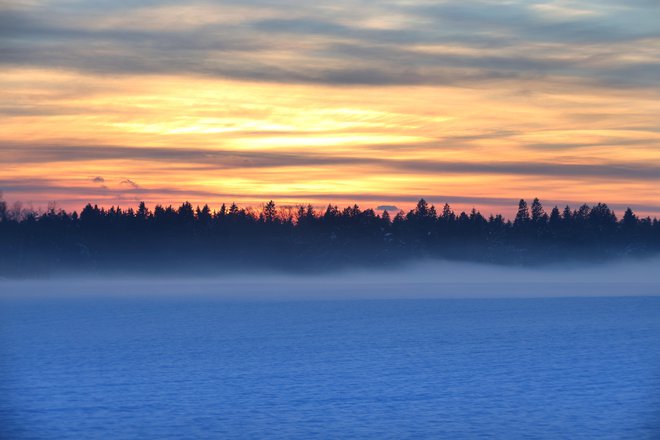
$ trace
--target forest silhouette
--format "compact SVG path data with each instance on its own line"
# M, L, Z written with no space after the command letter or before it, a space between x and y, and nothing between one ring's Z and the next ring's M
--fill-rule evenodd
M341 209L331 204L319 211L310 205L278 208L272 200L257 210L232 204L212 211L208 205L194 207L188 201L177 207L156 205L152 211L143 201L136 209L113 207L107 209L89 204L79 213L50 208L41 213L23 209L18 204L11 209L0 199L0 276L29 276L73 272L90 274L117 271L153 273L193 273L206 274L240 270L267 269L299 272L361 267L381 267L418 259L433 258L501 264L531 265L571 262L595 262L624 257L646 257L660 252L660 222L655 218L639 218L629 207L620 220L606 204L583 205L576 209L554 207L548 214L537 198L529 205L521 199L515 219L507 220L501 215L484 216L476 210L456 214L447 203L439 212L422 198L410 212L381 213L354 205Z

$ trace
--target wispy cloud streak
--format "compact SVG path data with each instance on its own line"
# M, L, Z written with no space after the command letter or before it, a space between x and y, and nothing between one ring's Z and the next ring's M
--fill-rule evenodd
M124 146L67 146L16 148L4 146L0 151L0 157L6 164L68 162L110 160L124 160L170 162L174 164L188 163L198 165L198 169L212 170L252 168L364 166L381 167L395 171L438 173L471 173L540 176L598 177L614 179L643 180L660 181L660 174L656 165L636 162L614 162L587 164L566 163L520 162L500 162L484 163L459 161L417 160L407 160L297 152L277 152L216 150L189 148L128 147ZM127 178L120 183L133 187L139 186Z

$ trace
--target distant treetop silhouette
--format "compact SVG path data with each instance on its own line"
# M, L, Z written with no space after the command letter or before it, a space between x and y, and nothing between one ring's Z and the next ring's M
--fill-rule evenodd
M620 221L606 204L582 205L577 209L553 207L548 215L539 199L534 199L530 207L521 199L514 219L510 222L500 215L485 217L476 209L456 215L449 205L445 203L439 215L434 206L422 199L408 212L399 211L393 217L386 211L380 216L372 209L363 210L357 205L340 208L331 204L322 212L309 205L280 208L271 200L258 210L223 204L215 211L207 205L194 207L188 201L177 207L156 205L151 211L143 201L136 208L104 207L88 204L80 213L57 210L52 206L42 214L22 209L19 205L10 209L0 199L0 275L26 275L64 270L102 271L112 270L209 272L260 267L289 270L326 270L338 267L386 265L417 258L436 258L491 262L501 264L538 264L568 260L595 261L626 256L645 256L660 252L660 222L656 219L637 217L629 207Z

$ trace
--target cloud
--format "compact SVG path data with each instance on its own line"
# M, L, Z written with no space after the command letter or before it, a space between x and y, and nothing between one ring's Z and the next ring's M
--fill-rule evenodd
M194 170L250 169L288 167L308 167L369 166L390 171L436 174L440 173L476 175L480 174L616 179L650 181L660 181L660 174L655 163L629 161L603 161L588 163L571 163L520 161L471 162L458 160L405 160L382 157L348 156L343 155L278 151L243 151L182 148L107 146L36 146L29 149L8 145L0 148L0 158L3 162L16 164L112 160L127 160L171 163L180 166L190 165ZM125 178L120 184L140 188L135 182Z
M14 179L0 179L0 188L7 193L50 194L57 194L69 196L79 196L83 197L94 196L109 196L108 188L104 186L96 187L91 187L77 186L72 182L65 182L53 179L27 178L18 178ZM211 191L186 190L174 188L159 187L147 188L138 186L133 182L129 180L125 180L120 183L129 187L117 191L113 191L114 194L124 194L147 195L153 194L169 196L179 196L184 197L191 194L196 197L207 198L214 197L221 193L209 192ZM237 194L225 194L229 196L242 197Z
M105 181L105 179L103 177L99 176L92 178L92 182L97 183L104 183Z
M130 187L134 189L137 189L141 187L136 183L133 181L129 179L125 179L120 182L120 185L125 185Z
M506 161L485 163L481 162L401 160L403 161L390 161L393 167L410 171L438 172L468 174L499 174L529 176L550 176L579 178L584 177L597 177L611 179L642 180L660 181L660 174L656 165L636 162L606 162L583 164L547 162L514 162Z
M339 85L476 84L519 78L557 80L603 86L614 85L642 87L657 84L659 63L656 57L644 62L629 55L643 52L648 43L660 39L660 31L654 17L660 10L653 2L633 2L625 5L577 1L572 15L570 7L554 8L555 14L536 2L517 1L502 3L475 0L463 2L385 2L377 6L365 0L354 2L343 0L331 9L285 1L276 5L262 1L224 2L220 5L196 2L187 5L189 16L235 16L233 20L189 20L187 27L173 26L173 17L181 12L169 2L150 2L153 12L145 17L140 28L129 17L145 15L145 5L121 2L121 7L105 2L72 2L60 6L47 5L40 9L6 11L0 19L2 65L52 67L99 73L140 74L192 74L245 80ZM397 16L396 26L378 27L368 23L386 23L391 16Z
M396 206L392 205L381 205L377 206L376 210L387 211L394 212L392 211L397 211L401 210Z

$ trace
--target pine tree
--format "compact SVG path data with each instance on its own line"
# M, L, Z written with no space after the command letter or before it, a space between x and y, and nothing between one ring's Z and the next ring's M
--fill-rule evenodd
M441 218L446 222L453 222L455 219L455 215L451 208L449 204L445 203L445 204L442 211Z
M622 226L625 228L629 229L634 228L637 224L638 220L636 215L635 215L630 207L629 206L626 210L622 219Z
M274 223L277 219L277 213L276 206L273 200L270 200L264 207L262 212L263 218L266 223Z
M141 201L139 205L136 216L137 219L145 221L149 216L149 211L144 201Z
M387 210L384 210L382 215L381 218L383 222L385 225L389 225L391 223L391 219L389 214Z
M539 199L535 198L532 203L531 208L531 220L536 224L543 223L547 220L547 216Z
M522 226L530 222L530 215L527 203L524 199L520 199L517 213L515 218L514 225L518 226Z
M552 210L549 219L549 223L551 227L556 227L560 224L561 220L561 217L560 212L557 206L555 206Z

